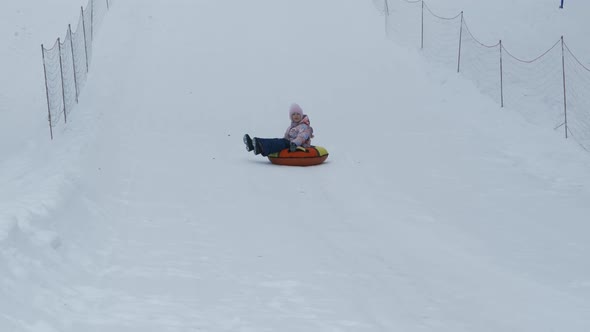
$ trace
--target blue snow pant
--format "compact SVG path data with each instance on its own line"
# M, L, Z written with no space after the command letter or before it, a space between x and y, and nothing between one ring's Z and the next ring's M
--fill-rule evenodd
M257 144L260 144L262 156L266 156L273 153L278 152L284 149L289 148L290 144L289 140L282 138L255 138Z

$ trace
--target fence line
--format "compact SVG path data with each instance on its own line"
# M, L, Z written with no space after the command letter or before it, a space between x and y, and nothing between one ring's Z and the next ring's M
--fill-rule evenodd
M41 44L48 111L48 119L51 140L53 138L53 128L61 122L61 117L66 124L67 117L78 102L81 91L86 82L92 58L92 48L94 35L110 6L110 0L89 0L85 10L82 6L75 32L69 23L63 42L59 37L52 47L46 48Z
M555 129L564 127L565 138L572 138L586 150L590 152L590 97L586 94L590 89L590 69L582 64L570 49L565 41L563 36L539 56L529 60L518 58L505 47L501 40L493 45L487 45L479 41L471 32L462 12L455 16L447 17L437 14L422 0L372 0L376 7L385 14L386 30L388 37L410 47L419 46L423 54L431 60L456 70L474 82L480 90L498 101L502 108L506 105L519 110L530 122L552 123Z

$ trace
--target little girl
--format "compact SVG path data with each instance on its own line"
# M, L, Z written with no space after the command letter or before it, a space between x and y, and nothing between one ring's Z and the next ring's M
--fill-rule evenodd
M310 122L308 116L304 114L301 108L298 104L295 103L290 106L289 115L291 120L291 124L287 129L283 138L261 138L255 137L252 139L248 134L244 135L243 140L246 146L247 151L254 151L255 155L262 154L260 155L265 156L288 148L291 152L311 146L311 138L313 138L313 129L310 125Z

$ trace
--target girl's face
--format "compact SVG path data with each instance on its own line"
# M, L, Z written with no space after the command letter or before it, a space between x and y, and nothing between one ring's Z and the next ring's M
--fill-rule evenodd
M302 115L298 113L293 113L292 115L291 113L291 118L293 122L300 122L302 118Z

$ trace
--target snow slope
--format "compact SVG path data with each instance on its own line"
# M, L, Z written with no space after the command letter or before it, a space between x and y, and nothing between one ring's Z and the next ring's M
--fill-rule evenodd
M384 19L370 1L328 0L222 2L177 0L168 2L131 0L113 3L94 46L93 66L80 102L67 125L59 128L54 141L49 141L44 115L38 51L26 47L59 34L61 27L30 19L52 12L67 21L65 0L61 9L10 4L10 12L26 11L31 17L6 16L36 33L12 40L15 53L24 54L30 76L22 77L26 95L2 94L0 108L10 124L2 124L4 156L0 168L0 330L36 332L71 331L587 331L590 327L590 246L587 240L590 190L588 153L542 124L532 123L515 110L501 108L468 80L422 58L417 50L404 47L385 39ZM568 3L562 12L550 1L499 1L485 4L433 1L432 6L454 13L460 4L478 13L474 28L487 37L505 33L533 54L553 30L548 17L566 22L562 28L583 46L587 24L581 5ZM314 143L326 147L331 155L323 166L304 168L277 167L245 151L240 139L244 133L264 137L281 136L287 124L289 103L298 101L310 118L315 131ZM509 4L512 8L502 26L487 17ZM9 71L18 55L2 56L2 71ZM533 21L540 30L519 29L522 17ZM15 91L15 84L5 83L3 91Z

